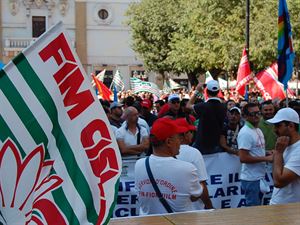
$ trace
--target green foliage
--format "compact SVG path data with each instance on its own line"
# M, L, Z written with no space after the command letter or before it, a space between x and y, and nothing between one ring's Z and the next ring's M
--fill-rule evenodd
M224 71L237 71L241 56L242 50L246 43L245 39L246 9L246 0L141 0L141 2L133 4L129 9L127 13L128 17L128 23L131 28L133 40L132 45L133 49L140 55L148 69L160 72L168 71L183 72L190 74L194 74L208 70L221 72ZM249 57L254 71L258 71L268 66L277 59L277 36L278 0L250 0L250 46ZM294 44L294 51L299 52L300 22L300 0L287 0L293 32Z

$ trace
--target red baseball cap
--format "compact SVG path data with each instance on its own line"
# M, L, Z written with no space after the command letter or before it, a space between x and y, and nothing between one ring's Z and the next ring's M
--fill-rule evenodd
M149 109L152 107L152 103L149 99L145 99L141 102L141 106L146 108Z
M153 125L150 133L158 140L161 141L165 140L170 137L176 134L184 133L190 130L186 127L180 126L177 125L176 120L173 120L169 118L160 118L156 120Z
M189 130L187 131L195 131L196 129L197 128L193 125L189 123L188 122L185 118L178 118L180 119L176 119L175 121L178 126L185 127L187 129Z

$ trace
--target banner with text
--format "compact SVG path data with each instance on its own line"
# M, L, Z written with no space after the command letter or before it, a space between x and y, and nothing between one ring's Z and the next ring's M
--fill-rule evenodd
M241 164L237 156L226 153L215 153L217 154L203 155L206 166L208 175L207 185L210 197L214 207L218 209L223 208L236 208L245 206L244 194L241 189L240 184L239 176ZM123 160L123 171L120 180L118 198L116 206L113 215L115 217L137 216L139 211L137 194L134 188L134 170L135 160ZM263 202L264 206L268 204L271 196L271 192L273 189L272 168L271 164L268 164L267 169L266 180L272 190L264 195Z

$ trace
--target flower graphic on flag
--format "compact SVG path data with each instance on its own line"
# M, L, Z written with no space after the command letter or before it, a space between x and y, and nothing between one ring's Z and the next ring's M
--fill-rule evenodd
M0 223L7 224L63 224L61 225L67 224L59 210L53 202L45 197L46 194L58 188L62 184L63 180L55 174L50 174L54 161L52 160L44 160L45 150L43 145L38 146L22 159L20 151L15 143L11 139L7 139L0 150L0 200L1 208ZM6 174L10 174L9 178Z

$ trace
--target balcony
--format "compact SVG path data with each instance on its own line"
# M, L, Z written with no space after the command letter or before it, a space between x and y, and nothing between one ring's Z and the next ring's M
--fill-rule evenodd
M5 39L4 47L4 51L21 51L25 48L29 46L33 41L34 43L35 38L8 38L10 39Z
M4 55L10 57L15 56L24 49L33 43L36 39L37 38L8 38L4 40ZM71 46L75 47L75 41L71 41Z

